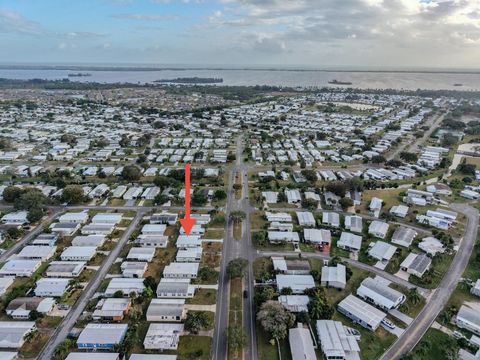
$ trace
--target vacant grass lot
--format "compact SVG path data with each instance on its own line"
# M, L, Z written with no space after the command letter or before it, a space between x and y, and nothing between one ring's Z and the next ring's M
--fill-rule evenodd
M186 299L186 304L205 305L212 305L216 303L216 299L217 291L213 289L198 289L196 292L194 297Z
M281 359L279 356L278 351L277 344L270 342L270 336L263 329L261 325L257 322L257 345L258 355L260 360L291 360L291 354L288 339L280 340L280 347Z

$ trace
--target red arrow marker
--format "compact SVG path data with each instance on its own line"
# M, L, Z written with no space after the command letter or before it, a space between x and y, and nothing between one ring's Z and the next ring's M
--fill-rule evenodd
M196 219L194 219L190 218L190 165L188 162L185 166L185 216L184 218L179 220L187 236L188 235L189 235L192 229L196 222Z

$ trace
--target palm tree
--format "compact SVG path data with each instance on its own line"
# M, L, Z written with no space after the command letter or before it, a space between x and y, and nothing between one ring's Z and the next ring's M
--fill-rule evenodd
M411 288L408 295L412 303L413 304L415 305L419 303L420 301L420 295L417 288Z
M230 213L230 219L236 223L237 223L245 219L246 217L246 216L245 212L238 210Z

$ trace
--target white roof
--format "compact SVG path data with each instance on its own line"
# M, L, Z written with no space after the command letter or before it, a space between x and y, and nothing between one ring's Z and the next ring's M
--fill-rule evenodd
M119 344L122 340L128 328L128 324L107 324L89 323L80 334L77 340L77 344Z
M328 320L317 320L316 324L317 332L323 353L327 356L332 358L336 357L345 359L347 354L353 357L347 358L353 360L360 359L358 355L360 349L354 336L347 334L342 323L338 321Z
M88 218L88 212L86 211L82 211L80 212L68 212L64 214L59 217L59 222L70 222L74 221L75 222L79 222L86 221Z
M338 304L338 307L342 308L355 317L370 325L372 329L376 329L384 318L386 317L386 314L353 295L350 294Z
M390 260L393 256L395 253L397 249L396 247L388 243L381 241L377 241L375 242L374 242L372 247L368 250L369 255L378 260Z
M341 283L346 284L346 268L345 266L341 264L337 264L337 266L331 266L333 267L326 266L322 267L321 276L321 282L337 282Z
M77 257L81 257L90 258L94 256L96 252L96 247L88 246L71 246L66 248L65 249L61 254L61 258Z
M122 219L122 214L120 213L98 213L92 218L91 222L94 223L100 223L98 224L105 223L119 223Z
M307 289L315 287L315 283L313 277L310 275L291 275L277 274L276 277L277 286L280 291L284 288L291 288L294 292L303 291Z
M289 338L290 348L292 356L292 360L315 360L317 359L314 348L312 338L310 332L308 328L303 328L300 323L298 327L289 329Z
M375 303L384 306L388 308L393 308L404 296L401 292L389 287L387 282L382 278L376 277L375 279L368 277L362 281L361 285L357 290L357 294L361 295L374 300Z
M342 232L339 241L337 242L337 246L339 245L358 250L361 248L362 237L348 232Z

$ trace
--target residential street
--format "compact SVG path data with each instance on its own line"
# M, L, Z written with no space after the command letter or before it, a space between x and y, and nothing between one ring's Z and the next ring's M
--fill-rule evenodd
M38 356L38 360L52 360L55 349L67 336L83 312L89 301L92 299L100 284L104 279L110 268L119 255L122 249L126 244L134 230L140 222L142 218L147 212L147 210L143 208L138 208L135 218L132 220L113 250L110 253L101 266L97 271L92 279L85 288L80 296L67 315L58 326L49 341Z
M452 204L451 208L456 211L464 213L468 220L463 238L458 251L449 269L445 275L440 285L434 292L433 296L427 299L427 303L423 309L405 331L387 351L386 351L380 360L395 360L400 359L402 355L407 353L412 350L431 326L445 306L456 287L467 265L476 240L479 220L478 221L479 214L477 210L470 206L465 204Z

